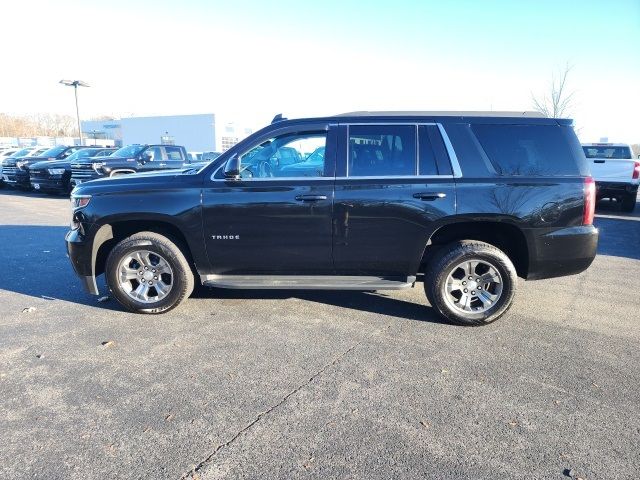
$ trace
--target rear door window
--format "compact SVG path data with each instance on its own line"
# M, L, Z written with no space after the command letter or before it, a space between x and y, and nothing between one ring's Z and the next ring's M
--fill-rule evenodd
M408 176L417 174L416 155L416 129L414 125L351 125L349 129L349 152L348 175L352 177L373 176Z
M498 175L505 176L560 176L583 175L588 174L588 169L585 165L584 155L577 148L577 139L571 128L554 125L506 125L474 124L472 129ZM562 129L569 129L569 132Z

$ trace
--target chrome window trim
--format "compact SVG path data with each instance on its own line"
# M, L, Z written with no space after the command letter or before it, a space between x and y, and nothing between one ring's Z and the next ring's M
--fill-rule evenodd
M215 182L241 182L263 180L269 181L284 180L298 180L302 179L319 180L334 180L336 176L326 177L274 177L256 178L234 179L228 179L224 178L220 179L215 178L216 174L222 169L223 169L227 162L225 162L211 173L209 180ZM334 123L327 123L322 130L325 132L325 148L326 146L326 141L328 138L328 132L331 127L336 127L340 124ZM241 153L236 153L232 154L241 157L257 146L255 145L247 150L245 150ZM292 125L282 129L287 130L295 131ZM316 132L321 131L312 129L308 132ZM282 134L286 136L286 133Z
M354 176L350 177L346 176L334 177L338 180L357 180L361 179L366 180L382 180L405 179L409 180L412 179L452 179L455 177L452 175L403 175L393 176L390 175L386 176Z
M435 122L387 122L381 123L360 122L356 123L350 123L346 124L347 128L346 157L346 176L342 177L335 177L338 179L353 178L351 179L364 178L370 179L391 178L462 178L462 173L457 156L450 140L442 124ZM417 174L413 176L397 176L393 175L360 177L356 176L349 176L350 135L350 125L360 125L392 126L405 125L410 126L415 125L416 129L416 168ZM433 126L437 126L446 148L452 167L453 175L419 175L419 126Z
M438 128L440 132L442 138L445 144L453 170L454 175L452 176L455 178L462 178L462 173L458 159L452 144L442 124L437 123Z

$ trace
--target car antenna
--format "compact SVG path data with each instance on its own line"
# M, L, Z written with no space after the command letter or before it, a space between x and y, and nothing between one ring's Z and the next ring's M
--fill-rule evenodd
M275 115L271 123L276 123L282 121L287 120L287 118L284 118L282 114L283 113L278 113L280 114Z

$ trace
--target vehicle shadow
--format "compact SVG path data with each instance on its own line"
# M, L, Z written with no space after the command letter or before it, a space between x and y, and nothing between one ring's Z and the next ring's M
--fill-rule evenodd
M24 190L12 187L5 186L4 188L0 188L0 196L15 196L33 198L51 198L56 199L56 198L68 200L69 196L68 195L52 193L50 194L43 192L38 192L31 190Z
M124 310L114 301L98 303L97 298L84 292L67 258L64 241L64 236L68 228L63 226L9 225L0 225L0 290L7 291L42 299L67 301L112 310ZM445 324L431 307L387 296L384 292L336 291L266 290L234 290L200 287L195 290L192 299L244 299L249 300L298 298L303 300L386 315L441 324ZM98 284L101 291L106 295L103 278L99 278ZM421 284L417 283L416 288L421 288Z
M636 202L636 207L634 211L630 213L621 211L621 204L614 200L607 199L598 201L596 205L596 215L613 216L632 219L636 218L640 219L640 206L638 200Z
M64 236L68 228L63 226L13 225L0 225L0 290L17 293L51 301L59 300L115 310L120 308L114 302L98 303L96 297L85 293L73 271L65 250Z
M201 287L194 292L191 298L206 299L254 300L261 299L276 300L294 298L322 304L408 319L446 325L450 325L439 316L433 308L420 304L395 298L381 291L352 291L318 290L241 290ZM422 285L418 283L415 288L422 289Z

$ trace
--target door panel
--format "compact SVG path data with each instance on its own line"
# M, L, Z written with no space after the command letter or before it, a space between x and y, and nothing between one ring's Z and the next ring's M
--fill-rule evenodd
M332 248L332 224L335 171L336 131L325 124L308 126L301 132L300 127L275 129L258 137L252 147L236 152L241 160L241 179L225 180L221 168L203 190L203 215L206 248L213 274L324 275L333 273ZM289 164L280 162L282 149L297 149L298 163ZM317 144L318 135L327 137L323 147Z
M300 179L295 181L285 180L215 181L203 193L204 230L207 253L215 274L331 274L333 270L332 259L331 223L333 200L333 179ZM317 198L313 200L302 198L309 195Z
M416 262L421 257L434 222L455 212L455 186L452 178L432 179L422 179L416 177L411 179L384 179L376 180L340 179L336 181L334 233L334 265L338 274L362 275L415 275Z
M429 236L442 218L454 214L456 206L455 185L447 152L439 145L442 141L437 125L393 124L360 124L341 127L337 163L340 169L336 182L334 206L334 265L337 274L392 276L415 275ZM445 164L450 166L443 172Z

